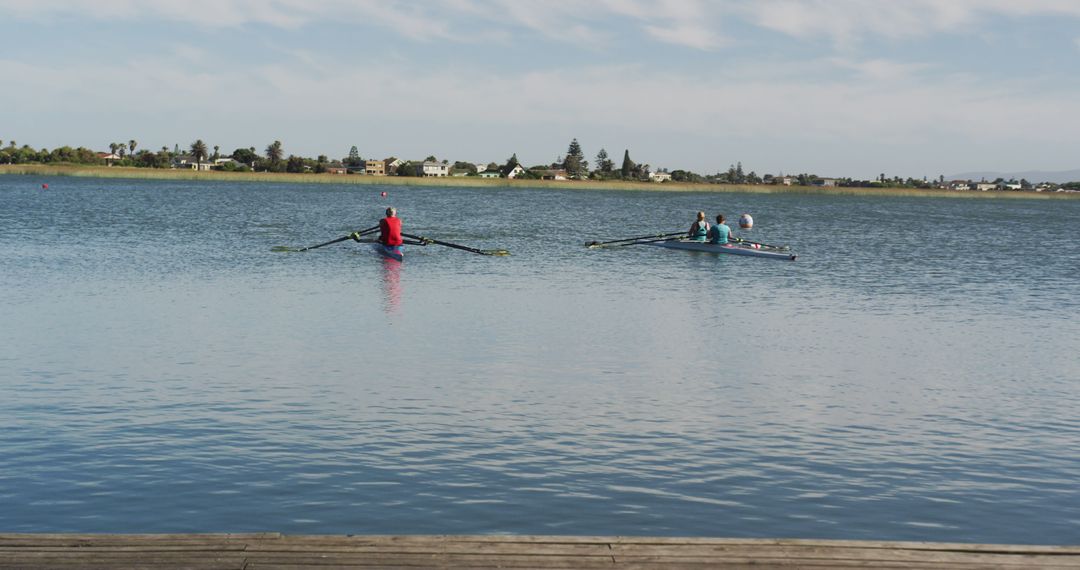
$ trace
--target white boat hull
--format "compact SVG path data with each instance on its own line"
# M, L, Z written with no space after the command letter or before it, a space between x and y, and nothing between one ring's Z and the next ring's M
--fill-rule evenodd
M649 245L673 249L748 256L794 261L797 257L794 253L765 249L759 249L747 245L733 244L713 244L706 242L683 240L670 240L646 243L645 245Z

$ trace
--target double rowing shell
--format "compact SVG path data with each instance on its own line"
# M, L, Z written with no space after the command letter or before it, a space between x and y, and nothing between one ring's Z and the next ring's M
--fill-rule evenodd
M372 248L380 255L386 258L401 262L403 261L403 253L400 246L389 246L378 243L372 243Z
M646 244L665 248L739 255L794 261L797 256L791 253L772 251L735 244L713 244L706 242L683 240L671 240L667 241L652 242Z

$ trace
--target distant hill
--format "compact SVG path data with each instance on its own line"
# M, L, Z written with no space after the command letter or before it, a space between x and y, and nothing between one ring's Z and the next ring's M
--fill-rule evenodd
M1080 169L1064 171L1034 171L1012 172L971 172L955 174L946 176L946 180L969 180L978 181L984 179L992 181L998 178L1019 180L1025 179L1033 183L1045 182L1062 183L1080 181Z

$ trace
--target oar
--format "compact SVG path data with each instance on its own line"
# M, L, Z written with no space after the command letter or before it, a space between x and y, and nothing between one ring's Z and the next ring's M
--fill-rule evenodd
M636 242L634 241L655 238L665 238L675 236L684 235L688 232L676 232L674 233L649 235L601 242L593 241L585 244L586 246L591 248L596 247L601 247L605 245L618 243L621 242Z
M636 241L625 243L619 243L610 245L610 247L617 247L651 243L667 241L675 241L679 238L668 237L655 237L651 239L640 239ZM683 236L686 232L681 232L675 235Z
M466 246L414 235L402 233L402 236L417 240L422 242L435 244L462 250L483 255L501 256L510 255L509 251L503 249L491 250L483 250Z
M296 250L301 252L322 247L347 240L352 238L352 234L344 236L327 242ZM379 230L378 225L377 226L356 232L353 232L361 235L365 235Z
M737 243L743 243L748 244L755 245L762 248L766 248L780 250L789 250L790 246L785 245L783 246L779 246L766 244L743 239L743 238L730 237L728 240Z

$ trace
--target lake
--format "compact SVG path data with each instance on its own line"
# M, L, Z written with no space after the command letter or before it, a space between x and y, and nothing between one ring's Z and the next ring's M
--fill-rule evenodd
M0 532L251 532L358 534L543 534L827 538L1047 544L1076 544L1080 522L1080 201L784 194L686 193L150 181L0 176ZM793 263L637 246L588 250L584 242L683 230L698 210L755 217L748 239L791 246L800 257ZM387 261L352 240L297 254L273 251L314 245L374 225L389 204L398 207L406 232L485 249L508 248L511 257L483 256L435 245L407 248L404 264Z

